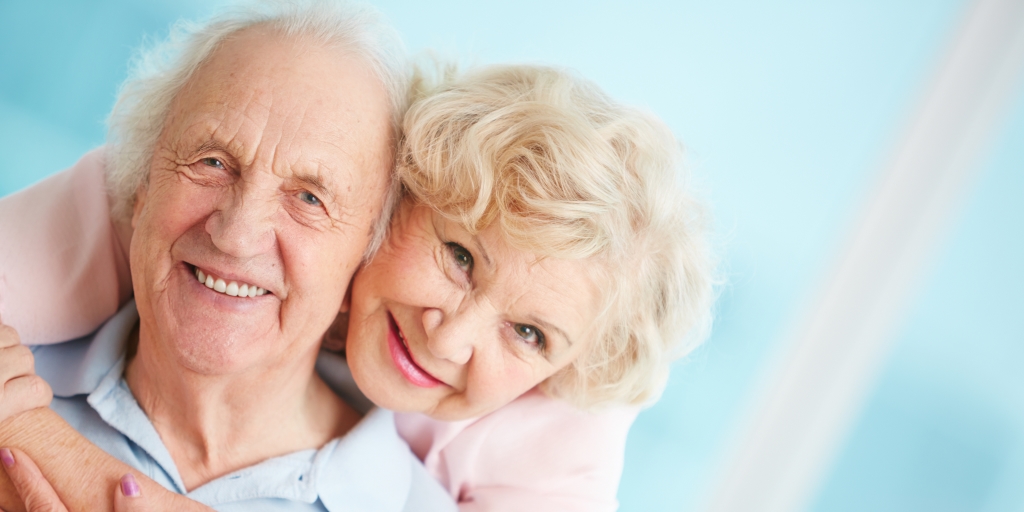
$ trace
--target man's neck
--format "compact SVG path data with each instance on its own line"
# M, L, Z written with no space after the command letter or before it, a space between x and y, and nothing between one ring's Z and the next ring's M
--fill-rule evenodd
M273 367L250 370L237 375L202 375L181 367L143 342L126 369L126 380L136 399L153 424L173 459L187 489L191 490L217 478L267 459L306 449L315 449L344 434L359 421L360 415L332 392L313 370L317 351L284 361Z

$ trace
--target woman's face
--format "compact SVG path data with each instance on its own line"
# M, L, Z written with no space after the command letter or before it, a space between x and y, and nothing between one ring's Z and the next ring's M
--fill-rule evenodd
M390 237L375 257L354 277L346 354L358 387L377 405L397 411L422 412L441 420L457 420L483 415L506 404L572 362L591 343L599 296L586 260L541 259L509 246L493 226L474 236L425 207L405 204L394 218Z

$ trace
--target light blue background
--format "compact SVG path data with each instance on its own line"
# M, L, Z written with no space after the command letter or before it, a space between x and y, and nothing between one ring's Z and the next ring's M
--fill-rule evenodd
M756 372L804 312L905 122L965 7L962 0L829 2L786 0L763 2L629 1L496 2L380 0L374 3L397 25L412 50L430 48L468 63L539 62L576 68L620 99L649 109L664 118L686 145L695 181L713 207L727 284L722 293L714 335L702 349L678 365L662 402L641 415L630 438L620 497L624 511L696 510L704 500L748 400ZM1024 511L1024 300L1020 291L1024 288L1024 108L1016 108L987 158L975 189L968 193L865 410L811 507L815 511ZM172 20L209 13L207 1L107 1L0 0L0 195L8 194L69 165L104 138L103 122L132 49L146 36L161 37Z

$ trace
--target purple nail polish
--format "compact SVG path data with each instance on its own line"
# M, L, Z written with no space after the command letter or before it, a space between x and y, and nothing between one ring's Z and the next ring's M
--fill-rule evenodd
M5 467L9 468L13 466L15 462L12 452L8 448L0 449L0 459Z
M120 482L122 493L127 497L137 497L140 493L140 489L138 484L131 472L123 476Z

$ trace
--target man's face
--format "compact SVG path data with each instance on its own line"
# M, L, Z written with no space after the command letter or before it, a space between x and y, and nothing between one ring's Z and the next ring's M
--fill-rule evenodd
M176 97L155 150L147 187L139 192L133 220L135 231L131 246L131 267L141 321L140 346L200 374L219 375L270 366L314 350L338 311L351 276L367 246L373 222L380 212L391 161L391 142L386 94L367 64L336 50L261 29L248 29L227 42L208 59Z

